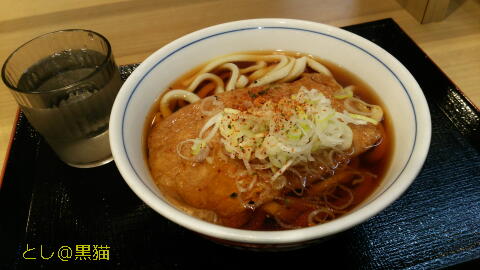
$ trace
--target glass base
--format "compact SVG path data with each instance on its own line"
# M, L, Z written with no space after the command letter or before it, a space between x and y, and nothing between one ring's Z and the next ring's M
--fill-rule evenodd
M113 160L113 156L111 156L106 159L101 161L96 161L91 163L83 164L77 164L65 163L68 165L72 167L79 168L92 168L101 166L109 163Z

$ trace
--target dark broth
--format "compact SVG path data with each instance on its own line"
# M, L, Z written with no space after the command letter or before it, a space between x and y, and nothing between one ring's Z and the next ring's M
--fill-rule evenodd
M384 112L384 120L378 125L382 125L385 135L381 143L361 155L351 159L349 165L358 170L367 171L377 177L367 177L362 183L353 185L352 183L348 184L348 188L352 191L354 198L353 202L347 207L341 211L335 218L345 214L355 208L369 197L380 184L390 164L393 151L394 140L393 133L392 122L385 106L372 89L372 88L355 75L342 67L335 64L316 57L313 58L327 67L332 73L338 83L345 87L349 85L355 85L354 95L368 103L380 105ZM251 213L250 221L240 228L255 230L281 230L287 228L280 224L260 207ZM161 117L158 111L158 100L151 110L145 122L144 135L144 139L145 159L148 160L148 151L146 141L151 128L157 121L161 121ZM185 87L181 82L197 73L204 65L200 65L183 75L170 86L168 90L181 88ZM248 54L281 54L298 57L305 55L300 53L279 51L257 51L253 52L244 52ZM296 205L295 201L302 198L290 192L285 192L285 196L295 200L287 208L291 209L302 208L302 202ZM374 159L374 150L379 147L383 147L386 154L381 157L378 161L372 163L368 160ZM338 203L342 203L341 192L337 194L340 198L331 200L332 204ZM177 103L172 109L177 110L186 104ZM239 67L245 66L249 63L240 63ZM201 89L205 84L204 81L197 89ZM220 76L225 72L220 73L215 73ZM308 68L306 72L312 72Z

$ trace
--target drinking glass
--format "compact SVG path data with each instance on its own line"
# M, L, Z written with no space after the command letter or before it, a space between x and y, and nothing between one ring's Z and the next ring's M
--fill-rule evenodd
M98 33L88 30L72 29L52 32L42 35L27 42L14 51L6 60L2 69L2 78L32 126L42 135L58 156L62 160L70 166L84 168L100 166L112 160L108 136L108 127L110 112L116 95L122 84L118 68L115 63L110 45L107 39Z

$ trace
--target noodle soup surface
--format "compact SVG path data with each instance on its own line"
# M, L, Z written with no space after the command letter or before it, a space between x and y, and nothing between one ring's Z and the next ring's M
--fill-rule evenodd
M210 222L230 227L255 230L281 230L307 227L327 222L349 212L368 198L380 183L389 165L393 141L390 122L380 101L371 89L357 77L341 67L301 53L278 51L239 53L216 58L194 69L176 80L160 98L152 111L145 130L146 158L155 182L171 203L191 215Z

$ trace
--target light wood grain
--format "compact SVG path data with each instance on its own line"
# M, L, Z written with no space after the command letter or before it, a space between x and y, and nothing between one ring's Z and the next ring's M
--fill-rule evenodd
M424 23L428 23L443 20L447 15L450 6L454 6L456 0L397 0L401 5L403 7L413 15L419 22Z
M69 0L31 1L2 0L2 7L8 7L0 10L0 58L2 63L12 51L24 42L40 34L54 30L70 28L82 28L95 30L105 35L111 42L117 62L123 64L140 62L153 52L167 43L183 35L207 26L234 20L268 17L280 17L310 20L339 26L343 26L391 17L395 20L468 96L475 104L480 105L480 0L465 1L441 22L422 25L395 0L384 1L380 0L347 1L329 0L324 1L312 0L175 0L148 1L104 0L73 1ZM17 107L3 83L0 87L0 157L5 156ZM4 163L0 158L0 167Z
M435 0L433 1L429 1L429 3L423 17L422 23L428 23L443 20L447 14L448 8L452 1L450 0Z
M414 17L420 22L422 22L423 18L424 18L425 12L428 6L429 0L397 0L401 5L403 7Z

